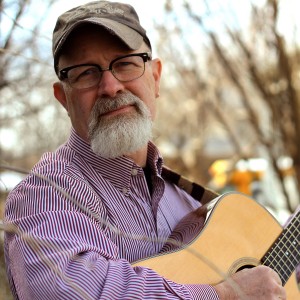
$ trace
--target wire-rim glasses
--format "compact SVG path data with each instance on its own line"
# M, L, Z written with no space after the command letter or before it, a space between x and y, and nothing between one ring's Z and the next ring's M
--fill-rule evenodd
M145 63L151 59L151 52L146 52L142 53L136 53L122 56L115 59L111 61L107 69L102 68L99 64L81 64L68 67L63 69L59 71L59 79L63 81L67 81L71 87L78 89L82 89L91 88L97 86L100 82L104 71L110 71L116 79L122 82L126 82L134 80L141 77L145 71Z

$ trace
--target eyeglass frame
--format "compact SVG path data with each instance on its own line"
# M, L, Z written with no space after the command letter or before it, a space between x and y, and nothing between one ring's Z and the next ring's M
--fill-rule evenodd
M101 81L102 75L104 71L110 71L115 78L121 82L128 82L139 78L142 77L145 71L145 63L151 60L152 60L152 53L150 52L144 52L140 53L134 53L121 56L120 56L116 58L111 61L108 68L104 68L104 69L98 64L89 64L89 63L70 66L62 69L58 71L58 76L61 81L68 79L68 72L74 68L87 66L96 67L100 72L101 76L99 77L99 81L98 83L94 85L95 87ZM144 63L144 69L142 74L138 77L128 80L119 80L115 75L112 68L113 64L117 61L121 59L123 59L127 57L135 57L133 56L138 56L142 58ZM92 86L88 88L92 88L93 86ZM69 84L72 86L70 83Z

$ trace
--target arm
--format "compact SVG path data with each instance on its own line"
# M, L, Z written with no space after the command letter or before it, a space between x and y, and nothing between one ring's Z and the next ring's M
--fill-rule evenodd
M17 293L21 299L29 299L34 298L45 299L153 299L161 297L167 299L218 299L211 288L206 286L196 285L180 285L163 279L152 270L138 267L133 269L128 261L114 258L111 254L101 249L100 244L108 241L109 252L117 252L114 245L110 243L102 230L96 226L90 226L90 221L83 215L71 213L66 211L33 216L29 219L22 219L22 225L18 224L20 229L27 232L26 236L8 234L7 238L8 246L8 257L13 259L8 261ZM279 296L285 300L285 292L276 273L266 267L260 267L243 270L224 282L214 286L221 300L226 299L242 299L246 296L253 300L279 299L271 297ZM60 228L58 235L53 233L56 228ZM93 244L88 239L92 237Z
M152 270L143 268L133 268L128 261L118 257L118 249L99 225L86 215L74 210L46 210L48 211L21 217L14 218L13 222L23 234L6 234L6 249L7 263L10 275L13 280L13 286L20 299L150 299L162 298L167 299L192 299L192 294L203 294L203 299L217 299L214 290L208 286L185 286L168 281L162 278ZM7 210L12 218L11 212L15 203L12 196L9 201ZM26 204L26 199L19 199Z
M26 219L19 220L16 224L21 231L26 232L26 235L7 235L9 266L17 294L22 299L132 299L136 298L143 299L153 299L162 295L164 299L181 297L188 299L190 293L181 286L177 286L174 291L170 285L151 270L143 269L136 272L127 261L113 256L117 251L113 244L109 241L102 230L96 226L92 226L86 216L80 214L60 211L61 212L50 212L46 214L36 215ZM100 244L106 243L106 251Z

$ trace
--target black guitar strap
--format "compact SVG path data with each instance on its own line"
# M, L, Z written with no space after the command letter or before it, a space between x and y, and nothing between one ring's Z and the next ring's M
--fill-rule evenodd
M192 196L195 200L199 201L202 205L204 205L219 196L219 194L204 187L197 183L191 181L170 169L166 167L163 167L162 174L162 176L165 180L170 182L176 185Z

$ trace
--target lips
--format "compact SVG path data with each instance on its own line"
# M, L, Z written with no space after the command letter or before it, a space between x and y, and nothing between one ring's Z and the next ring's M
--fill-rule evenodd
M121 113L125 113L131 111L134 106L135 105L131 104L129 105L123 105L113 109L107 110L107 111L100 114L101 117L106 116L111 116L116 115Z

